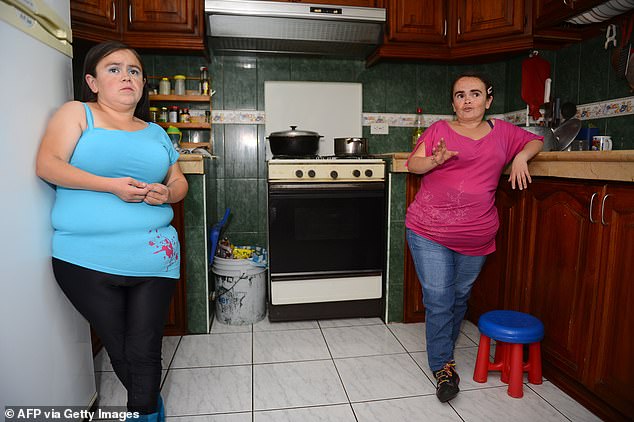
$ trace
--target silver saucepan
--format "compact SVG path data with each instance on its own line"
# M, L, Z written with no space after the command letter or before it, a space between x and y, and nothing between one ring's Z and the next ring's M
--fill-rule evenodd
M334 138L334 150L336 156L363 156L368 155L368 142L367 138L349 137L345 138Z

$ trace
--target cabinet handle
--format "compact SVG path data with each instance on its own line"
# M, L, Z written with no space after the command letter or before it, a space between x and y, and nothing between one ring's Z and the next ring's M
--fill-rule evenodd
M129 5L128 15L129 17L129 22L131 25L132 21L132 3L130 0Z
M111 4L112 8L112 16L111 21L114 22L116 21L116 10L115 3L113 0Z
M447 19L445 19L444 22L444 24L443 37L446 37L447 35Z
M591 197L590 203L589 206L589 219L591 223L596 223L592 216L593 206L593 202L598 193L594 192Z
M606 194L603 199L602 201L601 210L601 224L605 226L609 225L607 224L604 218L604 209L605 203L608 197L612 195L609 194Z
M458 18L457 25L457 34L460 35L461 35L460 24L460 18Z

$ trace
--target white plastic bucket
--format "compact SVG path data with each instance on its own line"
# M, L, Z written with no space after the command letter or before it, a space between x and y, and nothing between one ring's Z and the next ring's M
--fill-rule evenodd
M215 275L216 313L216 319L225 324L238 325L252 324L264 318L266 314L266 268L254 266L246 259L229 259L214 257L212 271Z

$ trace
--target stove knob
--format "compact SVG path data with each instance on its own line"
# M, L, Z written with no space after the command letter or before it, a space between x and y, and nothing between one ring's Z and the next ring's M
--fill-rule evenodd
M337 171L334 170L330 172L330 175L332 179L337 179L338 175Z
M374 172L370 169L366 169L368 170L365 170L365 176L368 177L372 177L373 173Z
M303 173L302 170L296 170L295 174L297 178L301 178L303 177Z
M310 178L314 178L316 175L316 174L314 170L310 170L308 171L308 175Z
M352 173L354 177L360 177L361 173L359 170L355 169Z

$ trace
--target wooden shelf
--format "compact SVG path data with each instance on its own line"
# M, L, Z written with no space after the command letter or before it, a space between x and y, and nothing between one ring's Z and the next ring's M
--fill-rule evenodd
M212 124L208 123L204 123L192 122L188 123L174 122L157 122L155 123L164 128L168 128L169 126L173 126L180 129L210 129Z
M211 97L210 96L194 95L150 95L149 98L150 101L157 101L168 102L172 101L185 102L209 102Z

